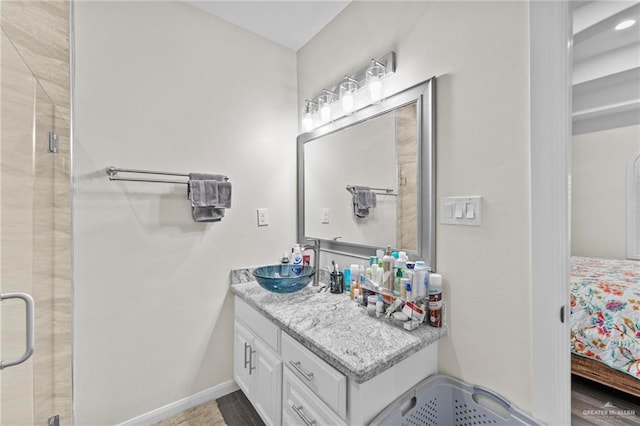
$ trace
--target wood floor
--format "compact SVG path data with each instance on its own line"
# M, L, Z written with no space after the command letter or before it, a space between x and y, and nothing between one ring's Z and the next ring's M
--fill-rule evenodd
M580 426L601 425L605 426L630 425L640 425L640 400L628 394L621 392L576 376L572 376L572 399L571 403L572 419L572 426Z
M572 419L571 426L612 426L625 425L640 426L640 400L622 392L609 388L579 377L572 377ZM258 414L243 393L238 390L215 401L199 406L159 423L153 426L265 426Z

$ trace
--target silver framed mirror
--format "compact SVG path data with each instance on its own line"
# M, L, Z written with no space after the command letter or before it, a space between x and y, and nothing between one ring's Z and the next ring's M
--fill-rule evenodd
M411 259L423 259L435 271L435 90L436 78L433 77L421 83L319 128L312 132L299 135L297 139L297 238L301 242L310 237L322 240L322 250L351 256L367 258L375 254L375 250L389 245L395 250L406 251ZM363 218L353 191L353 187L368 188L374 193L374 206L367 209Z

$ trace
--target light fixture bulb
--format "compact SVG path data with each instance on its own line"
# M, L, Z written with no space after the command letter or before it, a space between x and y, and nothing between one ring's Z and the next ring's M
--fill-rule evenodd
M379 62L372 58L370 66L366 69L366 80L369 90L369 95L371 102L376 103L381 101L383 97L383 84L382 80L385 76L386 72L385 67Z
M306 99L306 104L303 110L302 127L305 132L309 132L313 130L315 126L313 115L317 110L317 104Z
M335 101L337 95L333 92L325 89L323 89L323 93L318 98L318 103L320 114L320 118L323 123L327 123L327 122L331 121L332 115L331 103Z
M313 123L313 119L311 113L306 113L302 121L303 128L305 132L309 132L313 130L314 127Z
M342 107L345 113L350 114L355 110L355 102L354 95L358 88L357 81L349 77L345 77L345 79L340 85L340 96Z
M615 30L621 30L626 29L632 26L636 23L636 20L632 19L631 19L620 22L617 26L616 24Z

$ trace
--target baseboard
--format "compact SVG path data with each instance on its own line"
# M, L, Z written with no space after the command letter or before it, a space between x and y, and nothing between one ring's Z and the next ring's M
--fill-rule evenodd
M202 391L154 410L118 424L117 426L139 426L148 425L165 419L201 404L217 399L239 389L239 388L233 379Z

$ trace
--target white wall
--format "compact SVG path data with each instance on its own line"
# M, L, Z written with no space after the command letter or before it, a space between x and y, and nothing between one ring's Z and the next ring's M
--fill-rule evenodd
M363 67L369 59L393 50L397 52L397 73L387 79L388 93L394 93L437 75L437 196L483 195L483 225L479 227L437 225L437 270L445 276L444 297L448 307L449 336L441 340L439 346L439 371L485 386L507 397L523 409L531 410L532 352L530 241L529 71L528 4L524 2L354 2L298 52L298 104L346 74Z
M294 53L181 2L76 2L76 61L75 218L75 369L75 412L77 425L118 423L232 379L233 302L227 290L229 269L275 262L295 241L295 201L296 67ZM233 205L221 223L199 224L192 221L185 185L109 182L103 169L109 165L167 171L198 171L228 174L233 184ZM270 208L270 226L257 228L257 207Z
M626 259L626 217L627 173L629 162L640 153L640 125L620 128L573 136L572 206L572 254L579 256Z

